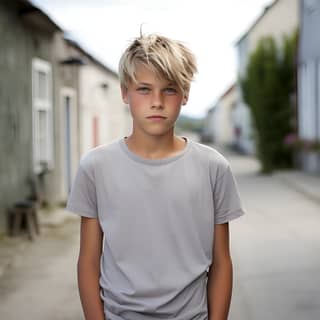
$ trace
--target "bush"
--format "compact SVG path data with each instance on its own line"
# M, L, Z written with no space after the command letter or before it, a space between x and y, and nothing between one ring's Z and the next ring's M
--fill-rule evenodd
M252 117L253 126L257 155L262 165L262 172L267 173L271 172L276 169L292 167L293 161L293 153L291 149L285 147L284 140L287 135L295 130L295 106L292 100L292 97L296 90L295 71L295 63L297 36L296 32L290 37L284 37L281 48L278 48L272 37L265 37L260 40L256 49L250 57L246 72L246 76L240 80L244 100L249 107Z

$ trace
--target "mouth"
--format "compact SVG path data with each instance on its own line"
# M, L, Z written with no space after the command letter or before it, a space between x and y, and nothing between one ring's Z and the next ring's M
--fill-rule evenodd
M166 119L166 117L162 116L151 116L147 117L147 119Z

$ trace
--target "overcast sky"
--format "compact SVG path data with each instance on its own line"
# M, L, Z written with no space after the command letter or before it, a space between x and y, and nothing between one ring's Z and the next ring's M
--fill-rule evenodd
M130 41L135 37L139 36L140 26L144 22L142 29L144 33L156 32L175 39L181 40L193 50L197 57L199 71L193 84L188 104L184 106L181 113L192 116L201 117L205 115L207 110L232 83L236 78L236 52L234 44L262 12L265 6L271 4L271 0L164 0L158 1L146 0L34 0L32 1L44 11L87 50L108 66L117 71L118 62L121 54Z

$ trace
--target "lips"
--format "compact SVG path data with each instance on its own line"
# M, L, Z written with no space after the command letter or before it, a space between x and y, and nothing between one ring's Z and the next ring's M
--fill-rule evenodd
M150 116L146 117L149 119L154 119L152 118L159 119L166 119L166 117L159 115L152 115L154 116Z

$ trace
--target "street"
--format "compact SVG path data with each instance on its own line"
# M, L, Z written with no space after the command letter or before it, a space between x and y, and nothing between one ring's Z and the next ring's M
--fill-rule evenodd
M247 214L238 220L230 223L234 273L234 287L232 305L230 312L230 320L300 320L304 319L313 320L320 320L320 254L320 205L282 184L273 177L257 175L258 166L254 160L239 156L231 158L232 167L236 173L243 201Z
M65 223L62 227L46 229L38 240L27 247L11 269L6 271L5 275L0 278L0 318L4 320L74 320L83 319L81 308L78 295L76 280L76 263L78 251L79 224L73 220Z
M318 320L320 316L320 231L320 205L280 182L276 177L258 175L258 163L252 158L242 156L226 155L236 176L245 210L248 214L230 223L232 252L234 271L234 288L229 320ZM38 241L27 247L16 265L5 273L0 279L0 318L6 320L28 319L37 320L74 320L83 319L76 281L76 262L79 243L79 219L65 223L62 227L48 229Z

